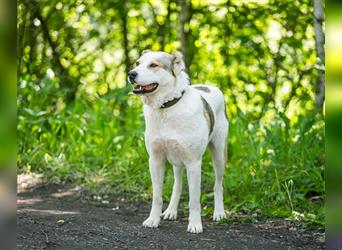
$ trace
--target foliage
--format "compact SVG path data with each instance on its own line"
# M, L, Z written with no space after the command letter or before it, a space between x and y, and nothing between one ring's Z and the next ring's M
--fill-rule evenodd
M147 157L143 137L144 126L140 99L130 94L130 87L126 85L126 73L142 50L147 48L172 52L178 49L183 50L192 82L210 84L220 87L225 95L230 123L229 162L225 177L225 204L229 210L251 213L256 211L265 216L276 216L298 218L298 212L312 225L323 225L324 213L322 201L324 194L324 122L321 112L315 108L315 82L322 66L316 56L312 20L313 9L311 1L208 1L191 0L186 10L181 1L102 1L84 0L38 1L20 0L18 6L18 85L18 165L19 171L36 171L44 173L47 178L57 181L68 181L95 188L100 185L150 197L151 191ZM209 155L205 154L203 166L203 204L211 203L214 178ZM166 176L165 199L169 199L172 182L171 172L169 168ZM204 205L204 213L208 212L208 206Z

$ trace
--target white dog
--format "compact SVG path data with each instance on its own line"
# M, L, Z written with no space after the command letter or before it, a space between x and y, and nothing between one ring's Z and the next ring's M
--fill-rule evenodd
M177 52L173 55L163 52L154 52L147 50L142 53L141 57L137 60L135 68L128 73L129 82L135 85L133 92L141 96L146 124L145 137L145 142L149 157L149 165L153 188L153 197L152 206L149 217L143 223L144 227L158 227L161 218L172 220L176 219L178 206L181 194L182 184L182 168L186 167L189 190L189 217L188 232L201 234L202 230L200 197L201 191L201 158L208 144L212 155L216 178L214 187L215 201L213 220L216 221L226 218L223 202L223 189L222 182L226 161L228 125L223 94L218 88L204 85L191 85L188 76L185 72L185 67L181 53ZM173 165L174 181L172 196L168 207L162 214L162 191L166 159Z

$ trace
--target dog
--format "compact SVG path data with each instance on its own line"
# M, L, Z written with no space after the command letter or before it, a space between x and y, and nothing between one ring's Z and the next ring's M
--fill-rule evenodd
M145 132L145 143L149 158L149 166L153 189L152 207L149 216L143 223L143 227L158 227L162 216L164 220L175 220L177 216L177 211L182 189L182 170L186 168L189 190L189 221L187 231L191 233L201 233L203 230L201 218L201 207L200 203L201 187L201 159L208 145L211 152L215 173L214 198L214 209L213 220L217 221L226 218L223 201L223 178L227 157L228 119L226 115L226 110L223 93L217 88L207 85L190 85L190 80L186 72L182 54L178 52L171 55L165 52L145 50L136 62L136 67L127 74L129 83L134 84L133 93L141 96L146 127ZM174 180L173 189L170 202L166 210L162 214L162 191L166 159L173 165Z

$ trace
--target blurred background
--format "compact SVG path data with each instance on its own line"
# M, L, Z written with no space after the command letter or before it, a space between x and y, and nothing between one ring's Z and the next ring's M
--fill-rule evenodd
M326 201L326 205L328 238L330 242L327 247L342 248L342 216L341 212L342 206L342 156L340 153L342 146L342 138L341 134L342 120L341 111L342 113L342 25L342 1L334 1L329 1L326 5L326 69L326 83L327 105L326 120L327 124L326 131L326 145L327 159L326 164L327 166L325 174L326 178L326 186L328 197ZM339 242L332 244L336 239Z
M282 217L300 221L305 227L324 228L325 175L324 123L325 103L324 7L322 1L302 0L221 0L158 0L125 1L65 0L48 1L18 0L17 37L17 86L18 90L17 153L18 173L39 173L51 182L72 183L96 190L126 192L142 199L150 199L151 187L147 162L148 158L143 139L144 125L140 98L132 94L126 76L143 49L162 50L171 53L178 50L184 54L187 70L193 83L212 84L224 91L230 125L228 162L225 178L225 205L231 217L240 213L260 217ZM212 211L214 178L209 153L204 156L202 193L203 215L211 215ZM172 170L168 167L164 192L165 201L169 200L172 184Z
M0 0L0 249L13 249L16 235L15 236L16 229L15 225L16 221L16 170L15 166L16 158L16 70L16 15L14 14L16 9L16 1L10 1Z

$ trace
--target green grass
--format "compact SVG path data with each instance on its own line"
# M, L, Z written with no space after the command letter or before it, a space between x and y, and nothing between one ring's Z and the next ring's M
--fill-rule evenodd
M69 182L97 190L101 188L110 191L118 190L136 195L140 198L149 199L152 193L148 165L148 157L144 143L144 122L140 102L132 97L123 96L124 90L118 90L105 97L90 103L80 96L71 106L40 109L49 97L42 91L34 97L37 103L24 105L25 101L19 101L18 144L18 164L19 172L40 172L49 180L56 182ZM224 180L226 209L232 214L240 212L246 214L248 218L253 219L252 214L257 213L259 217L281 217L300 221L302 225L317 228L323 228L325 219L324 204L325 193L324 178L324 120L319 114L311 113L298 117L298 123L292 124L282 113L278 113L272 121L265 122L255 120L239 111L235 117L230 117L230 129L228 153L228 162ZM207 151L203 159L202 195L203 213L207 217L212 214L214 176L210 156ZM164 199L168 202L171 192L173 179L171 166L168 165L164 189ZM186 185L183 190L187 197Z

